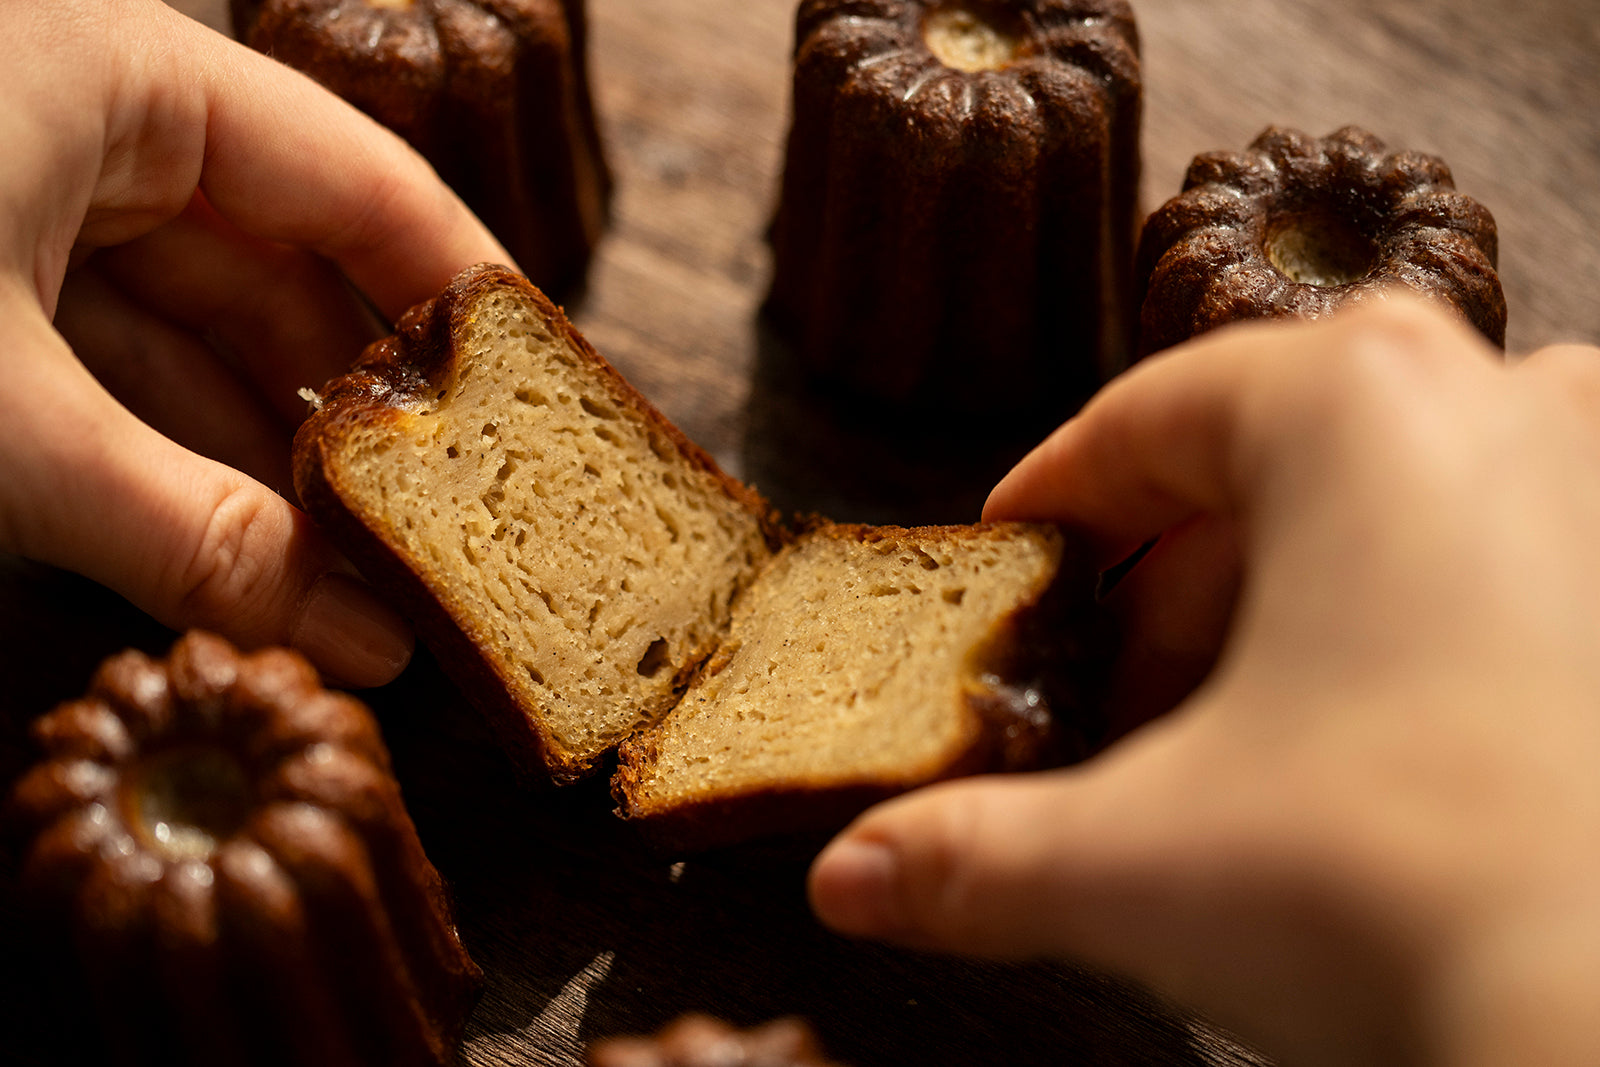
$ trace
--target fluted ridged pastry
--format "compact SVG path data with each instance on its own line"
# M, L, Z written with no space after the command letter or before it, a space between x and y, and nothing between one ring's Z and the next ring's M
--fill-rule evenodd
M1005 419L1021 410L1065 414L1124 363L1131 337L1131 268L1137 224L1141 76L1133 12L1122 0L976 0L958 4L915 0L804 0L797 15L791 128L773 233L774 273L766 309L798 348L802 361L823 383L921 410L957 411L974 418Z
M106 1047L118 1062L173 1064L423 1065L448 1063L482 979L459 942L441 880L424 854L390 771L389 758L370 712L350 696L324 690L302 657L282 649L242 655L218 637L191 632L161 662L131 651L105 661L83 698L62 705L39 720L34 731L46 757L16 784L8 814L27 836L20 882L44 943L63 955L66 987L88 999L74 1014L99 1021Z
M1496 269L1498 242L1494 218L1483 205L1456 190L1449 167L1437 157L1411 151L1390 151L1380 139L1356 127L1345 127L1322 139L1271 126L1244 151L1197 156L1188 170L1183 191L1148 218L1141 238L1138 270L1143 284L1139 352L1147 355L1234 320L1289 316L1316 318L1349 304L1378 297L1390 286L1401 286L1452 308L1498 346L1505 346L1506 306Z
M606 220L610 180L595 119L586 69L585 0L232 0L235 31L248 44L306 73L392 129L417 148L504 244L523 271L553 293L579 285Z

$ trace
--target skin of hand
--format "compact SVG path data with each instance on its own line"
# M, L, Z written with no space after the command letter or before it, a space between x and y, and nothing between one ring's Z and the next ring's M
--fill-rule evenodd
M946 783L890 801L865 814L817 857L808 886L818 916L840 931L928 948L1003 957L1072 957L1138 978L1232 1028L1287 1064L1571 1064L1600 1062L1600 1022L1591 1001L1600 983L1600 416L1600 349L1562 345L1507 363L1462 325L1417 301L1397 297L1316 325L1258 325L1222 330L1132 368L1026 458L992 493L985 517L1065 521L1090 531L1112 563L1153 538L1162 539L1118 589L1137 672L1173 676L1119 687L1140 708L1124 737L1072 769Z
M390 321L475 261L510 262L496 241L405 143L306 79L153 0L52 0L1 4L0 131L0 333L6 349L0 372L0 549L77 571L118 591L169 626L210 628L246 646L286 644L300 648L332 679L355 685L379 684L397 674L410 656L410 632L289 502L288 443L306 407L298 392L343 371L377 331L373 309Z

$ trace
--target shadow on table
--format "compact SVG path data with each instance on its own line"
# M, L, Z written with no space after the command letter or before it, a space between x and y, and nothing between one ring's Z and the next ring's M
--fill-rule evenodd
M777 842L680 860L652 852L615 814L604 776L561 790L535 790L519 783L485 732L429 660L420 656L403 688L374 698L423 844L453 888L464 938L489 980L467 1036L466 1062L579 1063L585 1043L604 1036L653 1031L685 1011L704 1011L747 1026L786 1014L810 1019L832 1055L853 1067L900 1067L909 1062L991 1065L1083 1063L1100 1067L1264 1063L1226 1038L1125 983L1067 965L1001 964L912 953L835 936L815 922L804 899L805 867L818 842Z
M909 525L977 522L989 491L1012 466L1078 406L1065 401L1057 408L1020 407L1010 412L927 413L833 390L810 379L781 335L764 316L752 322L757 356L748 404L742 457L744 477L785 513L819 514L838 521Z
M532 789L519 781L477 717L425 651L397 681L362 695L379 716L405 798L426 850L451 887L464 942L487 974L486 991L470 1024L461 1060L467 1063L579 1064L585 1042L618 1033L652 1031L685 1011L706 1011L746 1026L791 1013L810 1019L834 1057L854 1067L900 1067L906 1063L1151 1065L1260 1064L1259 1059L1129 985L1063 965L1003 965L914 954L833 936L812 919L803 895L805 865L814 846L762 845L677 862L649 851L614 813L604 776L560 791ZM17 696L0 719L6 789L26 766L26 724L58 701L79 694L102 657L132 643L161 655L174 636L96 585L43 567L0 567L0 589L17 612L6 617L0 648ZM92 1062L87 1021L42 1004L12 947L21 926L9 877L16 857L0 885L0 984L13 994L0 1000L9 1063ZM62 642L63 627L30 625L35 609L82 621L78 637Z

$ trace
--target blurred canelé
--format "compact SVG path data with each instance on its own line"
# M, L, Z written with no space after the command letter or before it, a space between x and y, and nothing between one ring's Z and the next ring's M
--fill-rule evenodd
M1413 151L1390 151L1378 137L1356 127L1345 127L1321 139L1271 126L1244 151L1198 155L1188 170L1183 191L1145 221L1137 265L1142 286L1139 354L1147 355L1234 320L1291 316L1313 319L1400 286L1451 307L1495 344L1504 347L1507 309L1496 269L1498 242L1494 218L1483 205L1456 190L1449 167L1437 157Z
M598 130L587 73L585 0L230 0L236 36L250 45L305 73L404 137L492 230L526 274L545 290L562 295L580 286L607 219L611 180Z
M442 881L424 853L390 770L389 756L370 712L352 697L323 689L309 664L281 648L244 655L219 638L196 632L181 638L164 661L129 650L104 662L84 697L63 704L38 720L33 733L45 756L15 784L7 816L21 838L20 896L34 926L40 964L66 1014L97 1023L106 1052L120 1062L159 1064L443 1065L449 1062L483 979L458 938Z

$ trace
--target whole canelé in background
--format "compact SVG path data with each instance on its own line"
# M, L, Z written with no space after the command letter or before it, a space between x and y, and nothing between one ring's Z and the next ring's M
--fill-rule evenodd
M1494 218L1483 205L1456 190L1449 167L1440 158L1413 151L1389 151L1381 140L1357 127L1345 127L1322 139L1271 126L1246 151L1204 154L1192 161L1181 193L1150 216L1143 231L1137 260L1142 285L1139 354L1148 355L1234 320L1291 316L1316 318L1399 285L1453 308L1495 344L1504 348L1507 307L1496 270L1498 243Z
M549 292L565 293L581 285L607 218L611 182L596 121L587 74L585 0L231 0L235 34L254 48L304 72L396 132L417 149L496 235L524 273Z
M8 815L24 836L20 885L37 938L71 1018L98 1021L107 1053L118 1062L161 1064L443 1065L449 1062L483 978L460 944L440 878L424 854L391 772L388 754L371 713L353 697L324 690L304 659L281 648L243 656L220 638L195 632L180 639L164 662L130 650L104 662L84 698L63 704L37 721L33 734L46 754L13 788Z
M1125 362L1130 341L1132 256L1137 227L1141 74L1136 26L1128 3L1115 0L803 0L797 14L791 126L779 202L771 233L775 269L766 309L817 381L916 411L1002 421L1029 410L1057 417L1069 413Z

